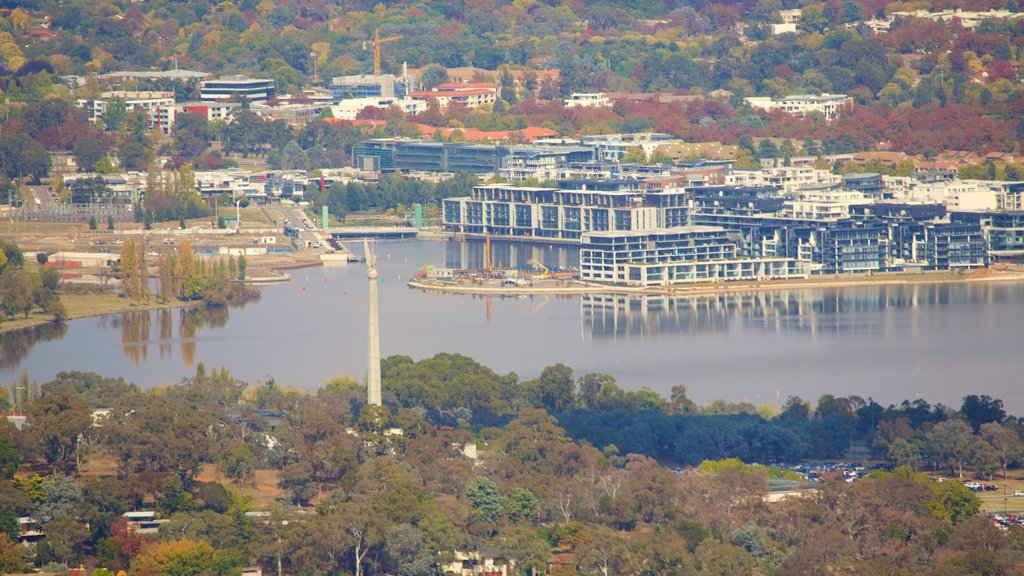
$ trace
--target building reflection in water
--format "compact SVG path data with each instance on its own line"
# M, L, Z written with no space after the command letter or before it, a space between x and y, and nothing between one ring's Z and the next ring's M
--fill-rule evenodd
M870 325L858 323L858 312L880 312L968 303L990 303L1006 299L1007 292L992 284L937 284L856 286L833 288L759 291L679 296L593 294L581 296L581 325L584 339L640 340L661 335L724 332L736 321L778 333L803 332L817 335L884 327L884 316L873 316Z

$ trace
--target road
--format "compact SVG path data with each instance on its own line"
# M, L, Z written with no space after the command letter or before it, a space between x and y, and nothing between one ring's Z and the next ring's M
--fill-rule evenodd
M277 204L272 204L264 207L266 214L280 227L287 225L298 230L298 237L294 242L298 250L313 250L320 253L334 252L332 248L325 242L325 237L315 229L315 225L300 207Z

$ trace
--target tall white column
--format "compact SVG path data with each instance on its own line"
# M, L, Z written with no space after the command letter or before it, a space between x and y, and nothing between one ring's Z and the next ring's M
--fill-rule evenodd
M368 337L367 371L367 404L381 405L380 343L379 328L378 279L378 273L375 267L375 258L370 251L368 242L364 241L365 255L368 269L367 273L369 292L368 302L369 306L367 339Z

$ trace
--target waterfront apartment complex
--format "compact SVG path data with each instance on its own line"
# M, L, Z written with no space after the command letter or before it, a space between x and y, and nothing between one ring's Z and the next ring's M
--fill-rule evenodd
M692 188L651 185L651 181L633 180L561 181L561 188L526 188L500 184L475 187L470 196L442 200L443 229L460 235L577 244L581 247L581 275L584 279L630 285L646 286L686 282L798 277L813 274L869 273L908 270L962 269L988 266L989 258L987 231L994 221L944 220L945 208L875 203L858 192L830 187L809 190L785 198L773 187L700 186ZM1007 244L1016 240L1008 234L1003 235Z

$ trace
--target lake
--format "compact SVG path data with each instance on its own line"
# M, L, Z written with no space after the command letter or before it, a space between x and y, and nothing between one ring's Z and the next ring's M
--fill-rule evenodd
M537 376L544 367L561 362L573 368L577 376L592 372L610 373L627 390L647 386L667 396L672 385L683 384L698 404L714 400L784 403L790 394L814 401L821 394L858 395L884 404L919 398L958 407L965 394L986 394L1003 400L1010 414L1024 415L1024 356L1019 352L1024 329L1024 283L975 283L853 287L682 297L565 296L511 298L432 294L408 288L405 282L424 266L482 266L482 243L413 241L379 244L382 353L422 359L444 351L468 355L502 374L515 371L523 380ZM33 335L0 336L0 380L11 382L26 368L33 380L46 381L62 370L94 371L149 387L175 382L194 374L198 361L209 369L224 366L236 377L255 384L272 377L281 384L314 390L336 374L364 378L367 284L363 264L292 270L293 282L264 287L259 302L211 315L176 310L74 320L61 329L40 329ZM576 251L558 246L494 245L494 265L520 265L535 258L549 267L577 265Z

